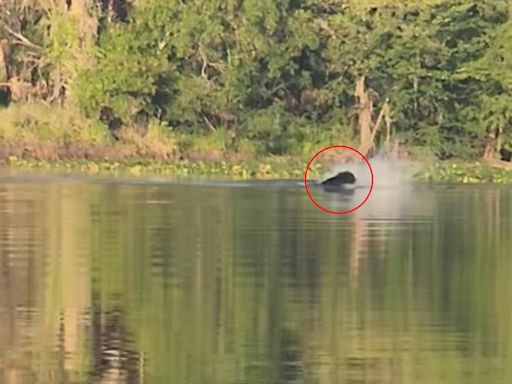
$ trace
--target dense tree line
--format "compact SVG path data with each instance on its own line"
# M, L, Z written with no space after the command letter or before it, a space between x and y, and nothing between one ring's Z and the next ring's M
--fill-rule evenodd
M512 85L512 23L509 0L422 0L414 1L383 0L367 1L344 0L150 0L129 2L121 0L6 0L0 4L0 39L2 47L0 58L0 91L9 89L15 101L36 98L52 103L69 103L94 119L105 104L122 118L143 109L178 132L208 134L221 130L229 133L234 141L244 139L258 143L260 150L273 153L286 153L306 143L338 142L357 134L362 146L396 139L410 147L421 148L442 158L496 157L511 149Z

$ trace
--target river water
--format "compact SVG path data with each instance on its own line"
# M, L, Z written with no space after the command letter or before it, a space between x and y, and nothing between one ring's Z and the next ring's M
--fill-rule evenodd
M363 208L349 215L332 215L321 211L310 201L303 188L293 183L180 183L64 178L13 177L0 179L0 384L109 383L235 384L282 383L333 384L512 383L512 188L493 186L421 186L400 194L398 190L375 191ZM344 205L346 201L322 195L323 203Z

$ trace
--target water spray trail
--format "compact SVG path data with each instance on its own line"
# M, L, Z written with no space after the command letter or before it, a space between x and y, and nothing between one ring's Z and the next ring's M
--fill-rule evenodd
M405 213L410 205L413 201L414 184L403 163L392 158L387 150L382 148L376 155L369 160L373 170L374 176L374 190L369 200L361 209L359 214L366 216L377 217L398 217ZM371 174L367 166L361 162L353 163L335 164L326 175L328 177L342 171L349 171L353 173L357 180L357 191L354 200L364 198L371 183Z

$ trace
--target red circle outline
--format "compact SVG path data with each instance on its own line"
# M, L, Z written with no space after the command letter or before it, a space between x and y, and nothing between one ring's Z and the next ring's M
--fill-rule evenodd
M372 168L370 164L364 155L356 149L349 146L338 145L334 145L322 149L315 154L310 160L307 165L304 175L304 183L307 194L311 201L320 209L328 213L335 214L347 214L352 212L358 209L367 202L372 192L374 183L374 176ZM359 205L354 208L350 210L341 212L328 210L319 205L312 197L309 191L307 183L307 175L310 168L312 162L323 152L333 148L343 148L351 150L357 153L366 163L370 171L371 175L371 182L370 189L366 197Z

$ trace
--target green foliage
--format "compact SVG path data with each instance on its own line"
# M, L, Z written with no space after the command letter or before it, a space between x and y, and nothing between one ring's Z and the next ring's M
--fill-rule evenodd
M211 132L229 132L232 147L249 139L257 152L275 154L303 154L322 144L346 144L354 139L357 108L354 92L356 81L363 76L372 97L375 116L386 98L391 106L393 133L410 147L426 147L439 158L471 159L481 156L485 134L493 130L500 133L504 146L510 139L512 88L512 21L508 0L485 0L469 3L463 0L434 0L410 1L384 0L369 2L350 1L232 0L148 0L134 3L127 22L103 21L89 61L78 53L85 29L77 30L75 17L62 10L44 9L40 16L50 27L46 35L41 33L44 22L32 22L32 27L23 32L42 45L45 52L39 67L54 69L64 65L64 76L74 76L69 83L81 109L89 116L97 117L101 105L110 105L122 119L131 116L137 108L145 107L163 124L172 127L177 134L219 135Z
M144 39L136 38L138 26L134 25L125 29L117 28L109 30L107 34L102 37L100 45L97 49L97 68L89 69L82 72L78 88L80 102L87 113L97 112L102 104L111 105L118 113L127 114L134 108L146 103L154 89L154 81L164 65L155 48L144 42ZM111 48L106 50L103 45Z
M453 183L491 183L508 184L512 183L512 169L498 169L488 166L480 164L453 162L443 163L435 162L430 166L422 169L414 175L416 179L422 181L446 183L446 182Z
M34 104L15 105L10 108L4 109L0 109L0 139L8 142L17 141L25 141L34 144L39 143L55 143L59 141L70 139L85 144L92 144L103 143L107 140L104 130L81 116L79 112L75 110L52 107L41 103L32 103Z
M47 56L54 64L59 65L67 62L75 53L74 48L76 48L79 44L80 35L75 26L70 18L54 12L50 17L51 29L50 27L47 39L45 39Z
M180 149L184 152L189 151L226 151L231 149L232 136L227 130L218 130L210 134L196 135L185 134L181 136L179 140Z

